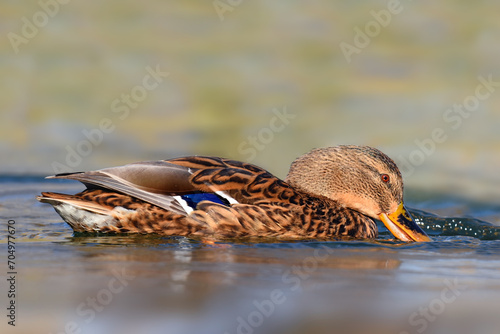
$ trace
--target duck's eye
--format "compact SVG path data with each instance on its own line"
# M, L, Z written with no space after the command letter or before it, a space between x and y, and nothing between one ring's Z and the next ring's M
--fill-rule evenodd
M388 183L390 180L390 178L388 174L381 174L381 179L384 183Z

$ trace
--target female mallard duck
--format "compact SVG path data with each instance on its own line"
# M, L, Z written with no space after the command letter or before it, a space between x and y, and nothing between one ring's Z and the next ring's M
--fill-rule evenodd
M167 235L212 237L219 238L250 237L276 237L289 239L308 238L319 238L323 239L341 236L357 238L376 238L377 226L373 219L380 219L395 237L404 241L430 241L429 237L417 225L403 206L403 185L401 173L394 162L379 150L365 146L339 146L316 149L296 159L292 164L286 180L282 181L265 170L254 165L222 158L196 156L166 160L137 163L95 171L61 174L48 178L71 179L80 181L86 185L87 189L75 195L69 195L45 192L36 199L50 204L75 231L130 233L159 233Z

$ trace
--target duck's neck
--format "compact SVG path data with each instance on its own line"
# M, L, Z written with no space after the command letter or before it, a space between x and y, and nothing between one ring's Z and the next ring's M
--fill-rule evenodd
M303 194L305 203L312 214L312 218L311 222L305 222L304 227L309 233L314 232L319 236L329 237L342 236L347 236L357 238L375 238L378 234L378 229L376 224L373 219L355 210L344 207L337 201L321 196L315 196L307 194Z

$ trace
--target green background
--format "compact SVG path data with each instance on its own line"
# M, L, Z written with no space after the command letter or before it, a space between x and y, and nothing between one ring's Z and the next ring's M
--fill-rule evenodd
M442 128L448 138L412 172L404 170L406 186L458 194L483 200L496 201L500 192L498 169L500 162L500 92L496 91L454 129L443 118L445 111L475 92L479 75L500 81L500 19L500 3L493 1L401 1L398 12L348 63L339 46L342 42L354 44L355 28L364 29L374 18L371 11L387 10L387 1L242 1L219 17L212 1L74 1L51 8L54 14L27 43L18 45L18 53L11 43L12 33L22 36L23 26L43 9L38 2L3 2L0 17L0 172L6 174L53 174L53 162L65 163L68 147L75 149L86 138L81 131L97 129L102 119L110 119L115 127L72 170L95 169L142 160L165 159L188 154L219 155L241 160L254 157L238 148L270 125L275 110L285 110L296 117L280 131L276 131L252 161L283 178L294 158L314 147L348 144L364 144L380 148L400 164L419 148L414 141L429 139L434 128ZM148 66L169 72L169 76L122 120L112 111L111 103L142 83Z

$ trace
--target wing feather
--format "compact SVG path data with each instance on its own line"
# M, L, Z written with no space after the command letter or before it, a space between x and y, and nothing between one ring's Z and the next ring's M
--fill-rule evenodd
M133 197L155 205L165 209L176 213L185 214L185 212L176 200L172 197L178 194L189 193L197 190L189 181L190 173L187 168L163 161L154 161L150 162L141 162L118 167L108 168L96 171L57 175L49 178L56 178L77 180L83 183L88 187L96 186L126 194Z
M188 213L176 198L185 194L200 192L210 192L229 199L230 206L239 203L251 204L261 201L280 202L284 200L290 203L290 198L297 194L288 185L265 170L254 165L227 159L199 156L194 156L169 160L139 162L117 167L108 168L95 171L63 174L56 175L50 178L70 179L79 181L85 184L88 188L97 187L119 192L152 204L175 213L184 214Z

